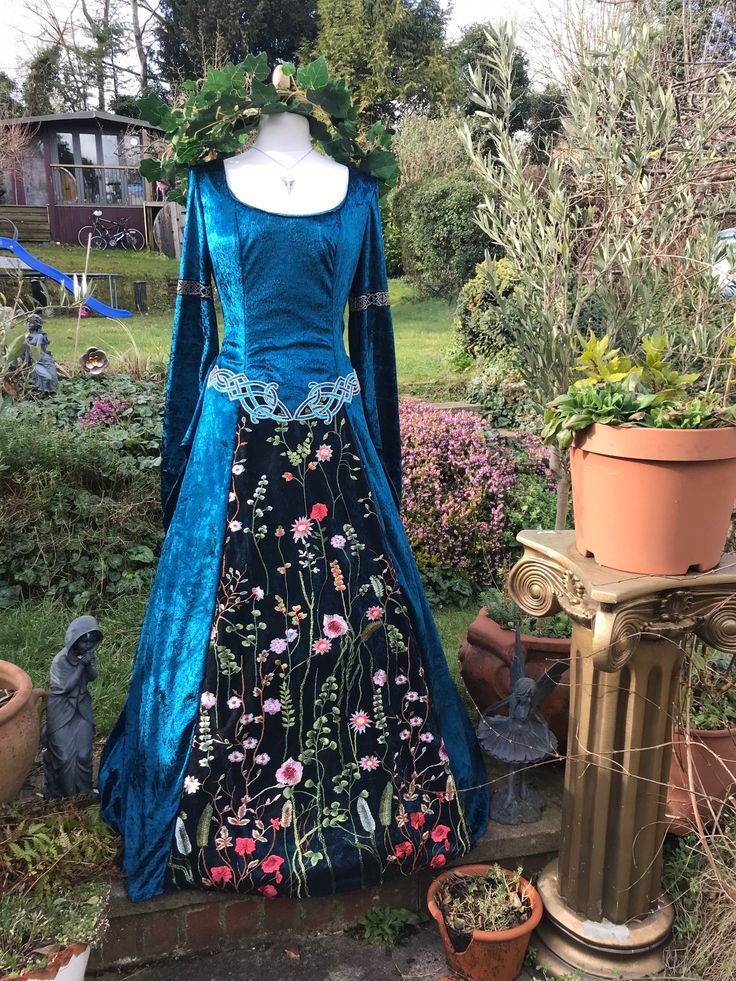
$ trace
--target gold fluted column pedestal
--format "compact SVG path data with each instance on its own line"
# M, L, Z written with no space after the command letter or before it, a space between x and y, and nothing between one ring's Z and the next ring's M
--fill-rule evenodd
M638 576L605 568L576 552L573 532L523 532L518 536L526 551L510 573L509 590L516 603L531 615L545 616L563 609L572 617L570 720L559 858L544 870L539 885L546 912L535 939L540 962L553 977L642 978L655 976L661 969L672 922L671 910L661 892L662 849L674 710L677 698L685 634L692 633L723 651L736 651L736 556L726 556L716 570L679 577Z

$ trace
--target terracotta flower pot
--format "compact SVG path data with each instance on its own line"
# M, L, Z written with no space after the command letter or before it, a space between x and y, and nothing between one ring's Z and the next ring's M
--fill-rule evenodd
M472 876L482 875L489 869L488 865L472 864L450 869L438 876L429 887L427 903L430 914L436 921L442 938L449 967L463 978L480 981L513 981L519 975L532 933L539 923L543 910L540 896L527 880L520 878L520 885L524 888L532 906L531 916L523 924L511 929L498 932L475 930L471 942L464 952L456 951L446 929L443 915L436 902L436 895L443 880L456 873ZM506 871L508 878L515 877L513 872Z
M488 616L484 606L469 627L466 638L461 645L458 654L459 671L468 691L481 712L510 694L509 669L514 652L515 632L502 627ZM526 658L527 674L537 680L554 662L570 659L570 640L538 637L523 634L521 638ZM560 750L564 748L567 739L569 706L569 673L566 672L555 690L542 703L540 711L557 737Z
M594 424L576 435L570 454L573 502L577 548L583 555L594 556L599 564L622 571L653 575L683 575L691 569L704 571L718 564L724 547L736 496L736 427L696 430L669 430Z
M33 688L30 677L19 667L9 662L0 661L0 688L15 691L10 700L0 708L0 783L0 804L14 799L23 784L31 769L37 753L40 739L40 717L47 695L43 689Z
M693 774L693 785L701 817L706 824L720 808L732 788L736 788L736 727L719 730L690 730ZM683 731L677 727L674 733L667 802L667 819L669 823L669 830L677 834L687 834L695 829L694 813L689 788L687 755L688 751Z
M60 951L50 953L47 958L48 964L46 968L30 971L18 977L15 981L83 981L90 953L89 946L79 943L71 945Z

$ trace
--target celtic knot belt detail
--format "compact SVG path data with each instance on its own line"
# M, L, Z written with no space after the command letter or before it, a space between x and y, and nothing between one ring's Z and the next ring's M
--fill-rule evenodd
M254 423L266 418L281 421L303 421L315 419L329 424L343 405L351 401L361 391L357 375L354 371L329 382L309 382L308 395L292 413L280 399L278 393L279 384L275 382L251 379L243 373L239 373L214 365L209 374L207 386L227 395L231 401L239 401Z

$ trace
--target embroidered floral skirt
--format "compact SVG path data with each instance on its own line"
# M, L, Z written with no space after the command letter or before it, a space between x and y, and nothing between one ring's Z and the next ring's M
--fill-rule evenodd
M235 444L222 563L199 708L168 867L168 887L204 886L223 890L303 897L371 886L391 875L407 875L425 866L438 868L471 846L444 745L439 737L412 620L382 543L382 530L343 409L330 422L264 419L255 422L241 409Z

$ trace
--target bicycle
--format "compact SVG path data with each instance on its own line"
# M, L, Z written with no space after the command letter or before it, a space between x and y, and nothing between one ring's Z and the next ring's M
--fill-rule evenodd
M130 248L136 251L141 251L145 246L145 240L143 234L137 229L127 227L128 218L123 218L111 220L103 218L101 210L94 210L93 215L93 224L84 226L78 231L78 239L81 246L86 249L90 236L92 248L101 249L120 247L124 249Z

